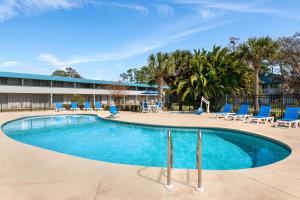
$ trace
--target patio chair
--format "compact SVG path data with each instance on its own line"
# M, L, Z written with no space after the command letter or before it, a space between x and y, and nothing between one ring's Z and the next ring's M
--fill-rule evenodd
M77 102L71 102L70 110L73 111L80 110L78 106Z
M259 112L256 116L249 117L248 123L249 122L257 122L258 125L261 122L265 122L266 124L269 120L272 124L274 120L274 119L275 118L270 116L271 110L271 106L261 106Z
M66 110L65 109L62 104L61 102L56 102L55 105L55 111L57 112L62 111Z
M249 109L250 105L248 104L242 104L240 107L238 112L236 113L227 115L226 119L231 119L235 120L240 119L243 121L244 121L248 118L252 116L251 114L248 114Z
M214 113L217 119L220 117L222 117L226 118L228 115L233 114L235 113L231 113L232 107L234 105L230 104L225 104L223 110L224 111Z
M195 113L199 115L203 114L204 112L204 111L202 107L199 107L196 111L195 109Z
M146 113L150 113L151 111L150 107L148 103L149 102L144 101L142 104L141 112L144 113L145 112Z
M110 104L109 109L110 114L108 118L116 118L116 116L119 112L118 113L117 108L115 105L111 105Z
M90 104L90 102L86 101L85 103L84 101L84 105L83 110L90 111L92 111L93 110Z
M103 110L101 103L102 102L95 102L95 110L99 111Z
M277 120L275 126L276 128L278 125L282 125L286 126L288 125L289 129L294 123L294 127L297 128L300 122L299 116L300 108L298 107L287 107L284 114L284 118Z
M158 101L156 103L155 111L158 112L163 112L162 106L162 102Z

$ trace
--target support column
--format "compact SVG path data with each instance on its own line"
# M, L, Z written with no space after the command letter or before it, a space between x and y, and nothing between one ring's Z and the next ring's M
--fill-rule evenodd
M124 93L124 106L126 106L126 95Z
M94 93L93 97L93 101L95 106L96 100L96 95Z
M53 94L51 92L50 97L50 108L54 107L53 106Z
M136 104L137 106L138 102L138 95L136 95L135 105Z

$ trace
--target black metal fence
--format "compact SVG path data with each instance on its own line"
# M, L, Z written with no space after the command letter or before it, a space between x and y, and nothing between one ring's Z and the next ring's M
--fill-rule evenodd
M233 110L235 112L239 110L240 104L246 103L250 105L250 112L255 114L259 109L260 105L270 105L272 108L271 113L273 117L279 118L283 116L285 108L289 106L294 107L300 107L300 94L274 94L270 95L262 95L254 96L256 95L240 96L231 96L229 95L217 97L209 99L210 103L210 107L212 112L218 111L222 108L225 103L231 103L234 105ZM37 94L31 95L13 94L0 94L0 112L9 111L18 111L25 110L29 111L38 110L47 110L51 109L50 99L50 95L43 95ZM164 107L169 110L178 111L180 107L179 104L179 98L170 96ZM200 102L193 100L187 102L184 102L182 110L187 111L192 111L200 106ZM121 110L136 111L140 110L138 105L127 105L119 108ZM258 102L258 109L255 104L257 98Z
M284 111L286 107L300 107L300 94L274 94L270 95L260 95L256 96L254 95L242 97L230 96L226 96L225 98L225 102L228 103L232 103L234 106L234 111L238 110L240 104L245 103L250 104L250 108L252 113L256 113L259 108L256 108L256 99L258 100L258 104L259 106L266 105L270 105L272 109L271 110L271 115L277 118L279 118L283 117Z
M233 103L233 112L237 112L241 104L250 104L250 113L256 114L260 106L265 105L269 105L272 107L271 114L273 116L276 118L282 118L284 113L285 108L289 106L294 107L300 107L300 94L274 94L270 95L262 95L254 96L256 95L240 96L233 96L227 95L223 96L219 96L209 99L210 103L210 112L216 112L221 110L225 103ZM196 100L191 100L183 103L182 110L185 111L192 111L198 108L200 104L200 100L194 101ZM175 96L170 96L167 106L168 110L175 111L179 111L179 98ZM258 102L258 106L256 109L256 98Z

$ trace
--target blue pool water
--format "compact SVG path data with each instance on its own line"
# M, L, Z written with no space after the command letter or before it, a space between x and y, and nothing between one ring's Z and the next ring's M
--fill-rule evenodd
M117 163L147 166L165 167L167 155L167 129L163 127L144 126L108 121L92 115L61 115L57 116L50 116L26 118L20 119L6 124L1 128L8 136L20 142L55 151L85 158L102 161ZM220 170L250 168L266 165L282 160L290 154L289 149L277 143L258 137L231 131L215 129L202 129L203 139L203 169L216 169ZM196 168L196 159L197 129L177 129L172 129L172 133L174 150L174 168Z

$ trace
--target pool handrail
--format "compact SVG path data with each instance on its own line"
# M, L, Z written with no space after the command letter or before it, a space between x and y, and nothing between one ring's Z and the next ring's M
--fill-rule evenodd
M202 182L202 133L200 129L198 131L197 141L196 154L196 159L197 163L196 164L197 168L198 180L198 184L196 188L194 188L198 191L203 191Z
M171 170L173 167L173 144L171 131L172 130L168 129L168 137L167 144L168 148L167 165L167 184L165 186L166 188L170 189L174 186L171 183Z

